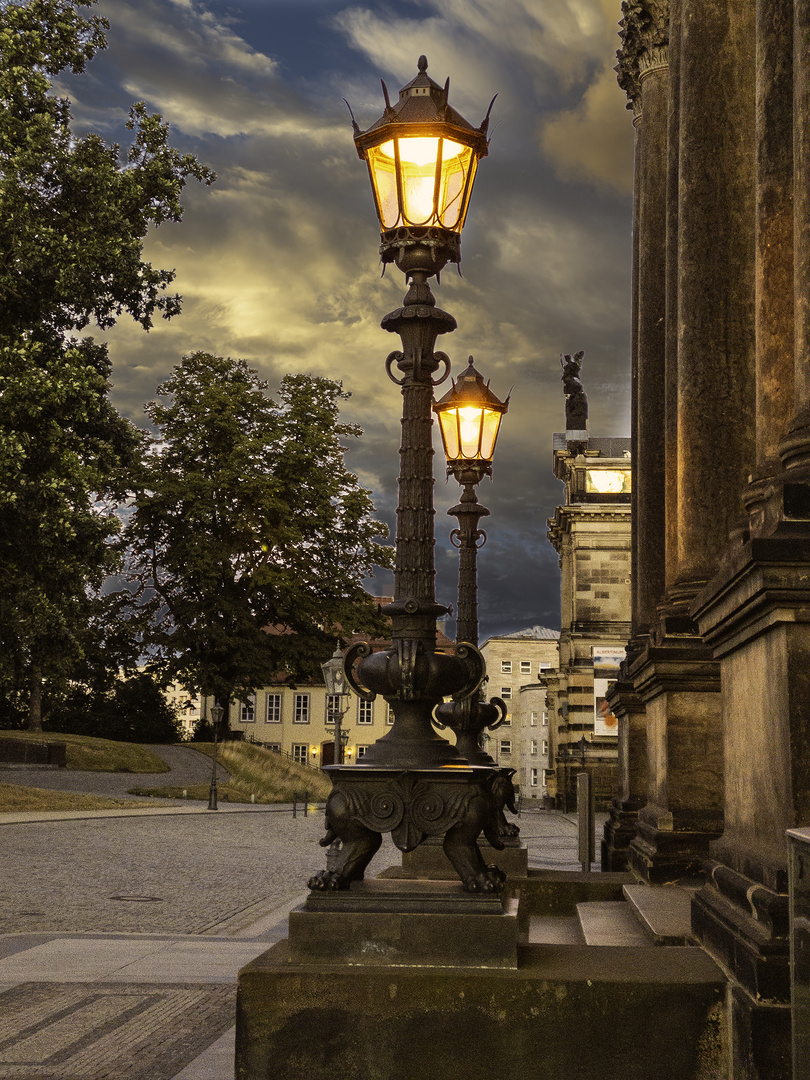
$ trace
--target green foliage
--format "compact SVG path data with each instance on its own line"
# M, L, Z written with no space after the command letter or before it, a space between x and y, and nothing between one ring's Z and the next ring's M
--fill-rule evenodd
M179 311L180 299L166 292L175 275L143 261L143 240L150 226L181 219L180 195L189 176L211 184L214 175L190 155L182 155L168 144L168 127L140 103L133 106L128 124L133 143L125 155L93 133L80 139L72 132L69 101L52 93L51 78L67 70L80 75L97 50L105 47L106 19L81 15L95 0L30 0L0 5L0 568L5 586L0 600L0 686L11 701L23 691L29 695L30 724L39 727L42 697L75 673L75 664L88 658L97 679L106 654L107 676L132 658L134 624L117 624L116 635L109 636L113 603L99 595L101 580L117 566L109 541L117 531L116 504L125 491L125 475L140 451L140 436L109 404L110 364L105 347L70 335L92 323L107 329L125 312L147 329L157 313L167 318Z
M161 657L164 677L225 702L235 694L251 692L282 670L296 676L314 672L333 648L336 632L381 631L381 622L360 583L376 565L391 565L391 550L375 541L385 528L373 519L370 497L344 463L341 438L360 436L360 428L339 421L340 383L304 375L286 376L275 401L268 396L266 386L245 362L199 353L185 357L158 392L169 400L146 407L159 432L144 467L127 533L129 568L140 597L154 596L155 626L153 641Z
M176 709L168 704L155 680L148 674L140 673L130 678L117 682L111 692L104 693L77 686L51 708L47 730L83 735L115 741L142 743L173 743L181 740L181 726Z

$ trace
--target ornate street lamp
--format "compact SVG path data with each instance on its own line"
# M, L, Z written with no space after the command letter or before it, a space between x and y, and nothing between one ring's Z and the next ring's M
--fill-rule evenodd
M342 889L361 878L386 831L402 851L411 851L429 836L444 836L444 849L468 891L497 891L503 882L499 870L487 868L472 837L495 828L491 785L498 774L490 768L473 766L432 727L432 711L447 696L460 701L475 695L485 675L484 659L472 644L453 655L436 652L436 620L448 610L436 602L434 588L433 482L431 429L433 389L449 375L450 359L435 349L437 336L456 329L455 318L438 308L427 282L449 262L460 262L460 239L479 159L487 153L487 119L476 129L448 105L449 81L443 88L427 75L427 60L420 56L417 76L403 87L393 107L384 83L385 112L364 132L352 118L358 155L367 162L382 235L380 252L383 263L394 262L410 285L401 307L382 318L383 329L400 335L402 348L389 354L385 364L388 376L401 387L403 402L394 599L384 610L392 624L392 649L374 653L370 644L357 642L345 654L345 674L350 685L363 699L381 695L390 703L395 720L390 730L368 749L360 762L325 767L334 784L326 808L329 830L323 843L343 840L339 862L309 881L312 889ZM433 376L443 366L441 379Z
M348 740L348 730L344 733L342 729L342 720L348 709L348 693L346 687L344 671L344 655L338 645L331 658L321 664L327 695L327 704L329 721L334 723L334 764L343 764L343 750ZM337 697L339 704L336 710L330 707L330 701L334 701ZM347 707L341 709L343 697L347 697Z
M216 702L211 708L211 712L214 740L212 762L212 771L209 794L208 810L218 810L217 775L216 777L217 765L217 740L219 725L222 719L224 712L223 707Z
M451 532L450 540L459 550L459 568L456 637L457 652L478 644L477 593L477 549L486 542L486 533L478 528L480 517L489 516L489 510L479 504L475 488L485 475L491 475L495 447L502 417L508 409L509 397L503 402L491 391L469 356L468 366L446 394L433 407L439 422L449 475L453 475L463 488L461 503L448 509L448 514L457 517L460 526ZM443 703L435 709L434 718L439 725L448 727L456 733L457 749L472 763L484 765L497 764L481 745L484 729L495 730L506 720L507 706L501 698L492 698L488 704L480 693L463 700ZM518 829L506 822L502 806L512 802L511 778L516 770L504 768L502 791L505 799L498 809L499 831L502 836L516 836Z
M427 255L429 272L438 275L447 261L461 263L461 233L466 217L479 159L487 155L489 111L477 130L449 105L449 77L442 88L427 75L427 58L419 56L417 76L399 91L399 99L392 107L385 82L381 82L386 105L383 115L363 133L352 116L357 151L368 167L377 214L382 232L380 253L383 263L394 262L407 273L408 253L413 252L418 269L422 269Z
M501 419L508 409L509 399L502 401L496 397L475 367L470 355L467 368L446 394L432 407L438 418L447 464L448 475L452 474L463 488L461 503L447 512L459 519L459 528L451 532L451 540L460 550L459 582L456 642L478 644L477 603L477 548L486 542L486 534L477 528L480 518L489 515L489 510L479 504L475 488L484 475L491 475L493 457Z

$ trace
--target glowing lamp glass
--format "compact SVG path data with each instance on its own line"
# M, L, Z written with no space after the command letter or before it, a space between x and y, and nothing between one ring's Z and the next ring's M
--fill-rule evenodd
M491 462L493 458L502 412L478 406L464 406L437 410L445 453L449 462L463 459Z
M366 152L379 219L384 230L405 226L436 226L455 231L461 231L469 202L477 161L473 148L443 137L411 136L396 136L389 140L370 148Z

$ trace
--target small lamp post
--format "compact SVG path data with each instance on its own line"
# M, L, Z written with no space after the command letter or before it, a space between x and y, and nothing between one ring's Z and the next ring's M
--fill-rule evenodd
M348 710L348 693L346 687L344 668L344 655L338 645L331 658L321 664L327 695L328 716L330 721L334 723L334 764L343 764L343 751L348 739L348 730L344 733L342 729L342 720ZM336 697L339 705L336 710L329 705ZM344 696L347 700L345 708L341 708Z
M214 740L212 763L212 772L209 793L208 810L218 810L217 775L217 741L219 725L223 717L224 711L223 707L216 702L211 709L211 715L213 728Z
M475 367L470 355L467 368L446 394L432 407L438 418L447 464L448 475L452 474L464 488L460 503L447 512L458 518L459 528L451 532L451 540L460 552L456 642L478 644L477 599L477 548L486 543L486 533L478 529L479 518L489 515L489 510L479 504L475 489L485 475L491 475L494 452L502 417L508 411L509 397L504 402L496 397Z
M480 517L489 516L489 510L479 504L475 488L485 475L491 475L494 452L502 417L508 409L509 398L502 402L491 390L469 356L467 367L451 388L433 407L438 419L446 458L448 476L452 474L463 487L461 502L448 510L448 514L457 517L460 526L451 532L450 540L459 550L459 566L456 641L457 653L478 644L477 595L477 550L486 540L486 533L478 528ZM436 721L456 732L457 748L474 764L497 764L481 745L484 728L496 729L505 721L507 706L499 697L486 703L479 694L467 700L444 703L435 710Z

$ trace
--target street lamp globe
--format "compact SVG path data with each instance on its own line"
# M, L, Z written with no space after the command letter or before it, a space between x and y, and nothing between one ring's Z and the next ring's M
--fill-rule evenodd
M475 128L448 104L449 77L443 88L427 75L427 57L419 56L417 75L399 91L399 99L392 107L386 85L382 83L386 106L383 115L364 132L354 123L356 151L367 164L381 232L381 258L384 263L393 261L406 271L409 247L429 247L434 257L434 274L448 261L460 263L460 238L472 192L478 161L488 153L487 131L489 112L479 128Z
M339 646L337 646L331 658L321 664L327 694L334 695L346 694L344 671L344 655Z
M509 398L502 402L489 388L489 380L485 383L482 375L475 369L471 355L467 367L451 388L433 407L438 420L449 473L472 466L478 468L482 474L489 474L502 417L508 410Z

